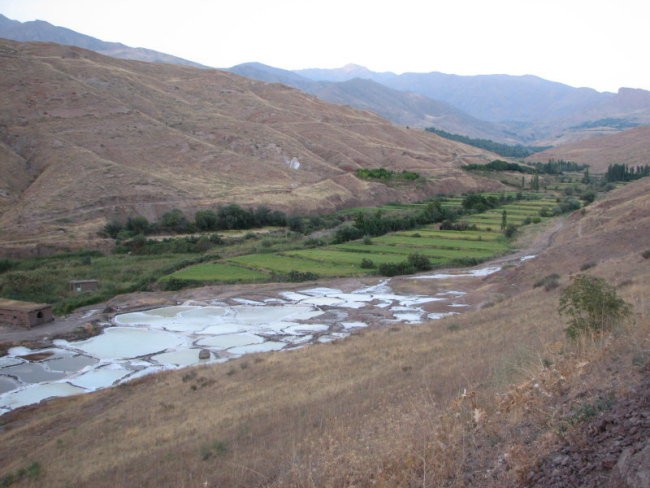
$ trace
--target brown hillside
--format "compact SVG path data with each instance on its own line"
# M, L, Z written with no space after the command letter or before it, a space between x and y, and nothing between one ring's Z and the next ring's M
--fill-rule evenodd
M52 44L23 44L4 40L0 42L0 151L0 198L5 212L0 216L0 239L6 242L36 235L56 241L92 239L106 218L138 212L152 219L174 206L187 211L223 203L266 204L292 212L332 210L342 206L421 198L436 192L451 192L491 186L488 182L469 177L458 169L462 164L487 158L490 154L418 131L397 128L371 113L331 105L286 86L256 82L222 71L111 59L86 50ZM400 189L358 180L351 175L359 166L414 170L427 177L428 183ZM301 163L297 170L288 166L293 157Z
M422 486L479 487L524 486L535 465L546 457L553 464L557 455L548 458L560 441L582 434L575 414L603 397L617 399L629 397L650 363L649 274L648 260L643 258L650 234L650 178L630 184L564 221L555 221L546 233L531 237L526 252L538 253L537 257L480 280L468 297L483 296L485 301L481 309L419 326L398 326L365 331L345 340L292 351L251 356L215 366L166 373L93 394L56 400L5 415L0 433L0 457L7 473L15 473L37 461L41 469L38 486L132 486L181 487L206 486L259 487ZM590 263L589 273L606 278L633 307L636 325L607 339L591 354L571 346L564 335L565 321L556 314L560 288L547 291L533 283L549 273L557 272L563 288L585 263ZM405 279L391 284L433 292L436 283ZM618 460L609 459L596 467L609 473ZM598 446L585 430L586 439L573 447ZM574 460L558 468L584 468ZM609 455L618 456L627 444L623 443ZM596 486L640 486L606 483L606 479ZM552 486L578 486L567 482Z
M613 134L590 138L586 140L562 145L530 156L527 160L545 162L551 159L562 159L584 164L589 164L594 172L605 172L609 164L622 163L630 165L645 165L650 164L650 126L641 126Z

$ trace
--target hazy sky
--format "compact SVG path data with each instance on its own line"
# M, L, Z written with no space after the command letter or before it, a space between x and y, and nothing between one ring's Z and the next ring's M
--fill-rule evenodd
M650 0L273 0L0 0L0 14L21 21L39 19L108 41L117 41L135 47L146 47L217 67L229 67L243 62L256 61L286 69L317 67L331 68L354 62L375 71L412 72L438 71L457 74L532 74L574 86L588 86L603 91L616 91L620 86L650 89Z

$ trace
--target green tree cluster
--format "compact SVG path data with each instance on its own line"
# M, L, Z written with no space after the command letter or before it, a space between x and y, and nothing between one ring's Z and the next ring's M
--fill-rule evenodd
M447 139L457 141L491 151L503 157L524 158L534 153L550 148L550 146L534 146L512 145L503 144L487 139L478 139L451 133L431 127L425 130Z
M629 166L625 164L613 164L608 166L607 172L605 178L607 182L616 182L620 181L625 182L635 180L643 177L650 176L650 165Z

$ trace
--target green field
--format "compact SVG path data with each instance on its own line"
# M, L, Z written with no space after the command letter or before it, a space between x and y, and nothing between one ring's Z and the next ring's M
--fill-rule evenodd
M173 274L168 277L191 281L232 282L237 281L250 282L268 279L271 274L285 275L292 271L309 272L325 277L361 275L376 272L376 267L385 264L395 264L405 261L409 254L417 253L428 257L434 267L438 267L448 265L460 259L472 259L481 261L505 252L510 248L500 232L460 231L439 231L433 225L412 231L398 232L372 238L370 244L357 241L311 249L292 250L283 252L250 254L229 258L219 263L199 264ZM367 269L362 268L361 264L364 259L372 261L373 268Z
M472 225L476 225L477 229L482 230L499 231L501 228L503 211L506 210L506 220L507 224L521 225L528 218L540 218L540 210L544 207L553 208L556 204L555 198L548 195L544 195L535 200L522 200L506 204L498 208L493 209L477 214L473 214L467 215L461 218L462 221Z
M335 250L331 248L316 249L293 251L284 253L285 255L292 256L330 263L344 264L356 266L361 270L360 265L362 259L371 259L375 265L386 263L398 263L404 260L403 256L393 254L365 253L351 252L343 250Z
M438 230L436 224L410 230L390 233L364 242L360 240L314 248L247 254L227 258L218 263L200 264L175 273L171 277L190 281L249 282L285 276L291 272L313 273L322 277L357 276L377 272L376 268L384 264L395 264L405 261L410 254L420 254L428 257L434 267L449 266L464 260L482 261L509 251L509 244L501 232L502 214L505 209L508 224L520 225L528 218L537 218L542 207L552 207L556 205L555 199L549 195L524 193L528 200L515 200L480 214L465 215L460 221L476 225L478 230L463 231L447 230ZM394 213L423 209L427 203L414 204L387 204L377 208L359 208L342 211L340 215L353 215L359 212L375 212ZM462 207L463 197L443 198L442 205L446 207ZM372 268L361 268L363 259L372 261ZM490 193L486 196L500 197L504 193ZM505 196L515 196L516 192L509 192Z
M403 256L403 260L410 254L418 253L431 258L445 258L449 260L465 257L483 259L494 255L496 253L489 251L468 249L470 250L458 250L440 249L424 247L408 247L392 245L383 245L379 244L367 245L362 244L356 242L337 245L334 248L351 252L358 252L371 259L373 254L395 254Z
M166 281L170 279L177 279L189 281L212 282L244 282L263 281L269 279L269 274L239 266L220 263L207 263L188 267L165 277L162 281Z
M413 237L416 233L423 237L464 241L489 241L502 240L503 236L498 233L479 231L466 231L444 230L438 230L431 227L425 227L425 228L407 231L396 232L390 235Z
M287 256L280 254L275 254L267 253L265 254L253 254L241 256L229 259L228 262L234 263L258 270L285 274L291 271L308 272L315 273L320 276L349 276L359 274L359 268L351 265L320 262L315 260L305 259L295 256Z
M392 235L379 237L373 239L373 243L380 244L385 244L393 246L405 246L411 248L428 248L458 250L484 250L497 253L503 251L506 247L502 241L490 240L492 241L469 240L442 238L438 238L434 236L418 237L414 237L398 235Z

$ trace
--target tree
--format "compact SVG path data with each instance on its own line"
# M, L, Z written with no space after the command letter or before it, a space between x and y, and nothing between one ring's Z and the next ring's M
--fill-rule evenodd
M173 209L168 212L162 215L160 226L164 229L175 232L186 232L189 227L189 223L184 215L181 210L177 209Z
M535 191L539 190L540 186L539 185L539 177L538 175L534 175L531 179L530 182L530 186L531 190L535 190Z
M149 231L150 225L147 219L143 216L136 216L134 217L129 217L125 226L128 231L135 235L140 234L145 234Z
M514 224L510 223L511 224L507 224L503 231L506 238L510 239L510 238L514 237L517 231L517 227Z
M195 224L198 229L204 231L217 230L218 216L214 211L210 210L201 210L196 212L195 217Z
M104 234L114 239L116 238L119 233L123 230L124 226L119 221L115 220L111 220L104 226L103 231Z
M507 213L505 209L502 212L501 229L503 232L506 228L507 224Z
M614 287L601 278L582 274L576 276L571 284L562 293L559 304L559 313L568 317L568 327L566 331L567 335L573 339L586 332L593 332L600 333L610 330L631 314L631 306L618 296Z

